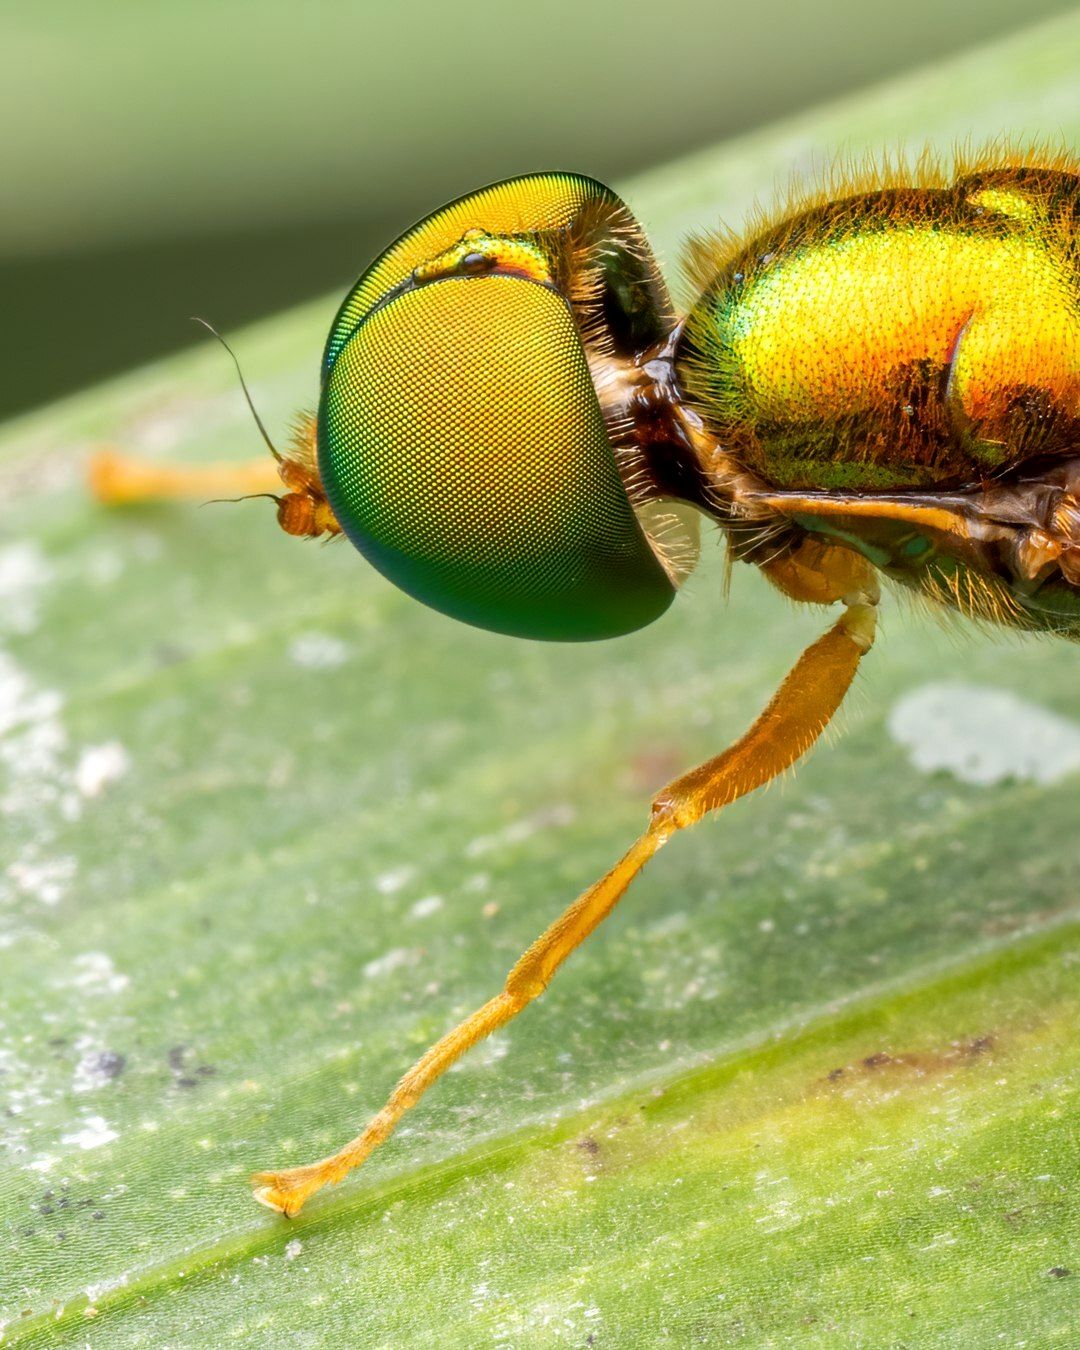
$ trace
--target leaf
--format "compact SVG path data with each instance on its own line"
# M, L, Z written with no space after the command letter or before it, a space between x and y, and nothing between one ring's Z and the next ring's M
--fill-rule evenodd
M1071 1320L1070 1091L1075 1092L1077 857L1076 648L963 636L894 604L837 737L781 788L742 802L671 845L530 1012L450 1073L361 1172L288 1225L251 1205L245 1178L254 1167L303 1162L343 1142L432 1038L495 990L518 952L635 834L655 786L738 735L823 620L785 605L747 568L723 608L718 549L665 619L637 636L591 647L519 643L456 626L394 592L346 547L302 547L280 535L265 504L104 512L78 482L84 449L104 440L171 458L240 456L256 446L227 362L210 346L13 425L2 442L0 714L4 844L2 1032L5 1239L0 1291L9 1340L27 1344L633 1344L657 1343L960 1344L1064 1342ZM1080 131L1075 17L642 178L625 193L669 255L686 229L739 218L789 167L884 143ZM310 401L331 299L263 326L238 340L257 402L273 426ZM932 773L911 699L927 691L972 720L1010 694L1012 713L968 745L963 727L934 729ZM1033 771L1029 746L1046 728L1057 754Z

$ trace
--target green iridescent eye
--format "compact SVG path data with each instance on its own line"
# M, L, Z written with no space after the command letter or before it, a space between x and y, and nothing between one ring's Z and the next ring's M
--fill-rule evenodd
M636 629L659 617L675 592L638 523L620 478L577 329L566 301L550 287L522 277L494 274L449 278L399 293L373 309L342 346L325 379L319 413L319 469L329 503L348 537L380 571L418 600L469 623L521 637L572 640L608 637Z
M660 616L675 592L628 499L591 375L581 333L606 334L607 352L635 352L667 330L667 293L635 220L618 197L592 179L551 173L498 183L442 208L401 237L361 278L339 310L326 345L317 433L319 473L329 506L347 536L385 576L426 604L475 625L519 636L565 640L601 638L632 631Z

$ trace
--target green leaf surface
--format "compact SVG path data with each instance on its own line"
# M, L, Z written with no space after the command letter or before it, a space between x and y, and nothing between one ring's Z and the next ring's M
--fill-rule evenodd
M824 620L787 605L741 567L726 605L717 547L669 614L644 633L599 646L543 646L479 633L427 612L382 582L347 546L303 546L279 534L267 504L103 511L78 482L85 451L102 440L170 458L241 457L256 445L225 358L210 345L11 427L0 444L0 908L2 1127L0 1302L8 1340L33 1345L194 1345L1069 1344L1076 1313L1075 1180L1077 809L1080 800L1075 647L970 635L893 603L837 736L784 785L739 804L668 847L536 1006L448 1075L364 1169L289 1225L252 1205L245 1179L252 1168L306 1161L346 1140L425 1045L497 988L517 953L636 834L657 785L738 735ZM1041 134L1080 141L1076 18L853 99L624 186L668 259L686 230L739 220L783 178L845 150ZM272 427L312 400L331 298L238 339L255 397ZM937 726L916 715L931 697L945 713Z

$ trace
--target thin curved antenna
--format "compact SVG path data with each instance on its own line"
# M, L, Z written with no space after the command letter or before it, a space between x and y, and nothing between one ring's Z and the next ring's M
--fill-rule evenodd
M210 322L199 316L191 316L191 320L206 329L212 336L218 340L232 359L246 401L252 416L265 443L276 461L282 463L282 457L272 442L266 429L254 405L243 375L238 359L229 344Z
M273 493L253 493L234 498L218 499L208 499L198 504L201 508L213 504L237 504L251 500L260 499L270 499L280 506L283 498Z

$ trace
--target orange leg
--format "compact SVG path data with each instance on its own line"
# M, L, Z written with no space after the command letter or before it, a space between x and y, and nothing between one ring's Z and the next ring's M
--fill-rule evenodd
M121 505L145 500L182 498L197 499L225 496L240 496L281 491L282 482L277 463L264 455L256 460L231 463L176 465L122 454L112 451L100 451L91 458L88 470L89 487L97 499L109 505Z
M289 1217L298 1214L307 1198L327 1183L339 1181L388 1138L407 1109L470 1047L508 1022L544 991L557 969L613 909L643 866L677 831L775 778L803 755L819 737L843 699L861 659L872 643L875 629L875 596L860 594L849 599L845 612L829 631L806 650L750 730L728 750L671 782L654 798L649 825L614 868L582 894L525 952L508 975L504 989L431 1047L401 1079L384 1106L359 1135L336 1154L306 1166L254 1175L256 1200Z

